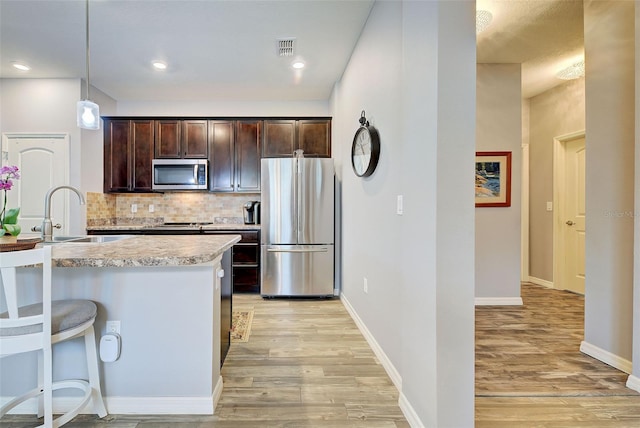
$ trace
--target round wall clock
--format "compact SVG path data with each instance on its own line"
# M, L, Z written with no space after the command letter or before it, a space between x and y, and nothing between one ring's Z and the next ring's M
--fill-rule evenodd
M378 131L372 126L370 126L365 116L365 112L363 109L359 121L361 125L356 132L353 141L351 154L352 166L355 173L358 177L369 177L375 170L379 159L380 149L380 141Z

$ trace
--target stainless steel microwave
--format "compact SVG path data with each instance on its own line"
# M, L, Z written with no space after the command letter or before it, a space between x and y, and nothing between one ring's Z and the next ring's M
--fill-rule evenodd
M208 160L204 159L155 159L152 161L153 171L153 178L152 189L157 190L207 190L208 164Z

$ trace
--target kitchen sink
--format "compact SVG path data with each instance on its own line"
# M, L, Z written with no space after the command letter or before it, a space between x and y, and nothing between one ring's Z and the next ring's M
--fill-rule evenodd
M48 244L69 243L105 243L117 241L133 237L135 235L98 235L94 236L54 236L52 242L48 242Z

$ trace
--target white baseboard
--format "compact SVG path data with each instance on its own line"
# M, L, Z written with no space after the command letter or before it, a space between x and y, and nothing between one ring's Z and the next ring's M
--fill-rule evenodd
M211 397L184 397L103 397L108 413L115 414L189 414L212 415L222 393L223 387L223 379L220 375ZM64 413L76 406L80 397L54 397L53 403L54 413ZM10 414L37 414L37 399L33 398L22 403L12 410ZM0 406L9 402L14 397L0 397ZM91 404L80 413L87 414L92 414Z
M363 321L359 317L344 294L341 294L341 300L344 306L354 321L387 373L398 390L398 391L402 391L402 380L399 373L384 352L373 336L369 331Z
M632 373L632 362L617 355L582 340L580 347L580 351L609 365L628 374Z
M528 282L530 282L534 284L543 286L549 288L554 288L554 284L553 282L538 278L530 276L528 278Z
M640 393L640 378L633 375L630 375L628 378L626 383L626 387L636 391Z
M223 380L222 376L219 376L218 380L215 387L212 395L213 399L213 409L215 409L222 394L223 388ZM210 413L213 414L213 411Z
M216 400L213 395L210 397L105 397L106 406L109 413L118 414L191 414L210 415L214 412Z
M424 425L411 405L403 393L400 393L398 403L400 408L408 422L410 427L415 428L424 428Z
M419 428L423 428L424 426L413 408L402 392L402 379L399 373L356 312L344 294L341 294L341 300L344 306L354 321L385 370L393 383L399 392L399 397L398 404L404 415L411 427Z
M521 297L475 297L475 306L491 306L495 305L506 306L519 306L523 305L523 301Z

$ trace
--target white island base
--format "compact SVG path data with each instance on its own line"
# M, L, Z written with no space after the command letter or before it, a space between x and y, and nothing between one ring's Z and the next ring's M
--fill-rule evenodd
M106 331L106 321L121 321L121 354L117 361L108 363L100 362L102 390L109 414L212 414L222 391L222 379L220 373L220 256L211 261L200 264L172 266L112 267L57 267L53 269L53 299L80 298L93 300L98 306L98 316L95 326L97 342ZM30 353L5 358L0 361L0 401L5 402L36 385L36 354ZM54 379L67 378L88 378L81 339L54 345ZM40 270L32 268L23 268L18 274L18 280L33 284L39 283ZM69 397L54 395L54 412L63 411L75 401ZM12 413L35 413L37 404L33 400L16 409Z

